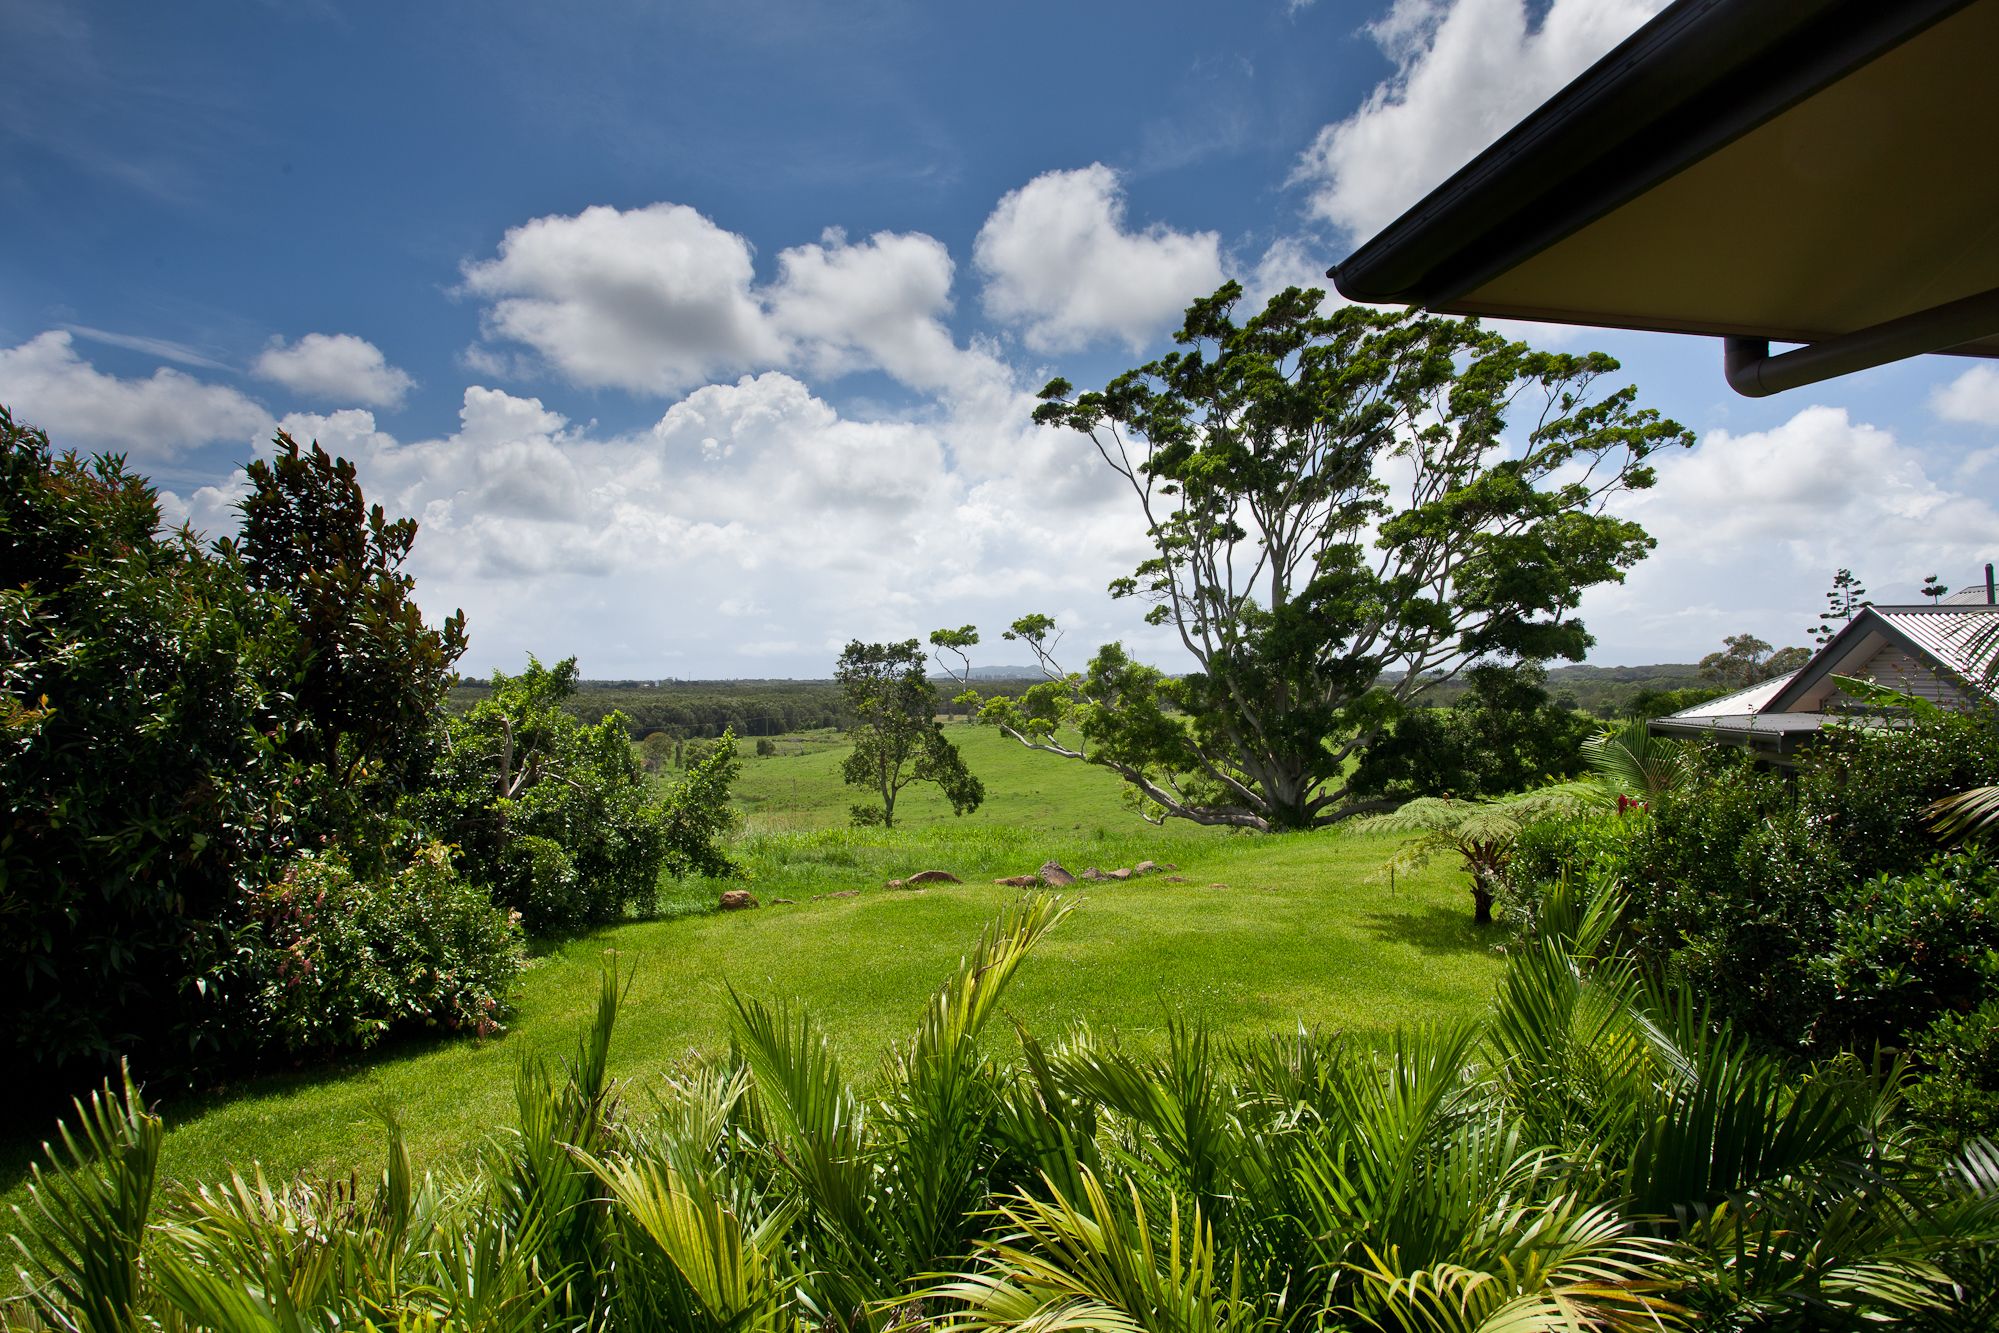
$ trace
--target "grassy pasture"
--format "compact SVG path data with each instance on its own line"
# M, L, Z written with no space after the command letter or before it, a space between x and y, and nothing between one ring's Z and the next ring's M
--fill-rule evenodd
M1189 827L1151 828L1122 807L1117 780L1102 771L1026 752L986 729L950 728L988 788L987 804L962 820L925 788L905 791L895 831L848 829L845 811L858 794L839 783L840 745L807 736L794 752L756 759L747 742L738 796L746 821L736 849L766 907L725 915L706 912L722 884L670 884L663 914L547 947L526 974L511 1031L496 1039L411 1042L335 1065L262 1076L204 1096L169 1100L163 1174L181 1183L214 1178L255 1158L274 1172L379 1170L377 1108L394 1107L420 1166L448 1165L513 1117L512 1074L522 1057L566 1055L594 1006L599 970L608 950L631 981L612 1056L629 1100L691 1054L727 1046L730 991L809 1006L849 1072L867 1081L886 1046L912 1032L918 1009L1013 891L989 882L1057 858L1073 871L1153 860L1178 864L1178 875L1078 885L1082 906L1031 958L1009 996L1009 1010L1037 1035L1057 1036L1079 1022L1137 1043L1157 1040L1171 1016L1238 1038L1305 1024L1375 1040L1397 1025L1446 1019L1482 1008L1500 971L1491 936L1473 929L1461 874L1444 865L1393 886L1368 880L1395 840L1330 834L1260 836ZM15 1142L0 1155L0 1204L23 1202L22 1176L32 1145ZM967 883L891 892L883 881L928 868L951 870Z

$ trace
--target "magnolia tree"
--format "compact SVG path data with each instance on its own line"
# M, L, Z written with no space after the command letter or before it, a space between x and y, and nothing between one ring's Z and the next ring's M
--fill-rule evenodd
M1074 675L1054 661L1055 623L1038 613L1016 621L1006 635L1034 650L1048 679L1017 699L985 700L980 716L1031 748L1112 769L1147 816L1266 830L1326 825L1370 806L1343 781L1352 761L1427 690L1480 661L1579 659L1592 640L1573 614L1584 589L1620 578L1654 543L1637 525L1606 511L1619 492L1652 485L1651 454L1693 441L1685 428L1638 404L1635 388L1605 386L1618 364L1606 355L1538 352L1470 322L1352 306L1321 313L1321 292L1288 289L1239 326L1233 316L1241 289L1233 282L1189 308L1177 351L1080 395L1062 378L1043 388L1037 422L1082 433L1130 488L1148 527L1154 553L1110 592L1149 603L1147 623L1172 628L1195 669L1171 678L1111 644Z

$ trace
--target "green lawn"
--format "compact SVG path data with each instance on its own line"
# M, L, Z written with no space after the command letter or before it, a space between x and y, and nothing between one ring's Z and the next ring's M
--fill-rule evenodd
M1261 836L1190 827L1152 828L1121 807L1118 783L1105 772L1022 751L988 730L952 727L990 793L984 808L960 820L927 791L906 792L907 814L894 831L846 829L844 812L856 795L838 783L839 747L806 744L800 753L745 760L738 792L747 820L738 850L766 907L734 914L700 914L720 885L676 884L666 906L678 916L612 928L548 949L527 972L511 1029L503 1038L410 1044L308 1072L268 1075L205 1097L169 1100L164 1175L183 1181L212 1178L254 1158L278 1172L378 1169L376 1107L394 1106L420 1163L444 1164L512 1118L512 1071L523 1056L565 1054L590 1015L607 950L632 980L612 1056L631 1099L692 1051L716 1051L728 1042L728 990L809 1005L850 1070L865 1077L886 1045L912 1030L918 1009L997 909L1019 892L990 884L994 876L1030 872L1051 856L1075 871L1151 860L1177 863L1178 884L1165 875L1076 886L1081 906L1027 964L1009 996L1009 1009L1034 1032L1050 1037L1078 1022L1137 1041L1155 1040L1170 1016L1197 1021L1232 1037L1307 1024L1375 1039L1395 1025L1457 1016L1483 1006L1499 973L1494 936L1474 930L1461 874L1444 865L1393 886L1368 880L1395 840L1332 834ZM0 1162L0 1204L19 1202L27 1145L15 1144ZM883 881L933 867L959 874L967 883L891 892ZM811 899L852 889L858 897Z

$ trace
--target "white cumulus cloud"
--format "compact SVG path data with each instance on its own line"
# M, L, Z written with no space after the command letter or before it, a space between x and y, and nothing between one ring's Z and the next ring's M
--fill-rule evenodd
M784 250L779 257L779 275L769 294L772 322L795 347L794 359L821 375L877 367L915 389L934 390L953 384L965 371L965 356L942 321L949 308L955 266L944 244L927 235L879 233L859 244L849 244L838 231L831 231L818 243Z
M1999 424L1999 368L1989 364L1979 364L1965 371L1947 385L1941 386L1931 394L1931 407L1940 416L1948 420L1982 424Z
M0 349L0 400L9 406L17 420L44 428L58 446L88 451L119 451L141 460L159 460L191 448L220 441L236 443L257 439L268 432L272 419L263 407L236 389L200 381L164 366L145 378L123 378L101 372L76 354L70 332L48 331L18 346Z
M1105 336L1120 339L1134 351L1177 321L1190 300L1213 291L1224 279L1219 239L1214 232L1185 233L1157 223L1138 232L1127 228L1122 187L1116 172L1100 163L1077 170L1048 172L1003 197L976 237L973 260L985 277L984 304L992 318L1021 327L1028 347L1041 352L1068 351Z
M1527 0L1396 0L1389 14L1369 30L1397 67L1348 118L1323 128L1296 167L1292 181L1310 186L1310 211L1362 240L1393 220L1665 6L1666 0L1551 0L1536 22Z
M1655 537L1659 547L1621 585L1587 594L1583 615L1600 636L1616 627L1605 661L1691 661L1718 647L1725 634L1749 631L1777 645L1803 644L1836 569L1852 568L1880 603L1915 602L1923 576L1935 572L1950 587L1970 581L1992 553L1999 515L1990 501L1946 481L1942 461L1880 426L1853 420L1844 408L1811 405L1769 430L1739 434L1711 430L1691 453L1661 458L1655 488L1628 496L1618 507Z
M279 384L305 397L373 407L397 407L415 385L411 375L388 363L383 353L372 343L355 335L310 333L288 346L280 336L260 354L251 369L257 377Z
M1097 606L1105 583L1142 557L1143 523L1083 441L1012 419L1025 397L977 398L977 409L939 409L909 420L848 418L789 373L769 371L692 391L645 429L610 435L572 422L539 400L477 385L467 387L456 430L440 438L398 441L364 409L286 416L284 427L354 461L369 499L421 523L411 567L422 603L433 618L462 606L472 626L471 672L517 668L531 650L546 659L586 648L586 674L655 676L688 659L717 674L824 676L847 639L899 639L970 619L997 628L1025 611ZM173 507L219 532L233 525L223 487ZM1079 634L1148 633L1133 617L1111 615L1116 628L1079 626ZM994 407L1011 420L985 420Z
M496 257L465 267L465 290L490 302L484 318L487 337L526 344L574 383L653 393L672 393L731 370L781 361L784 347L753 293L754 267L750 244L685 205L663 203L627 210L595 205L575 215L540 217L506 232Z
M624 211L596 206L573 216L544 216L506 233L496 258L466 266L465 290L489 302L482 321L486 341L467 352L467 365L488 374L523 369L499 344L521 344L572 383L666 396L746 371L797 370L825 377L878 369L919 392L934 392L1003 371L984 353L958 347L947 325L955 267L946 246L926 234L881 232L855 243L833 228L818 241L781 251L773 280L758 284L751 244L687 207L665 203Z

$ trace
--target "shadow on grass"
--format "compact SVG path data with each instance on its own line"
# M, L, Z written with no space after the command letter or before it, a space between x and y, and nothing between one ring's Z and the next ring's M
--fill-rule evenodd
M198 1121L213 1111L248 1097L287 1093L338 1082L460 1043L505 1040L505 1034L481 1039L464 1033L418 1031L391 1037L364 1052L321 1060L289 1069L280 1068L241 1073L225 1083L203 1090L156 1091L140 1080L140 1093L149 1109L163 1116L169 1130ZM24 1111L0 1123L0 1196L12 1191L29 1176L31 1164L48 1165L41 1145L54 1141L60 1151L58 1120L76 1124L76 1106L66 1102L58 1109L51 1101L42 1115ZM13 1218L0 1215L0 1234L4 1234ZM90 1089L83 1089L80 1097L87 1105Z
M1434 904L1369 912L1360 916L1360 924L1375 938L1408 944L1426 953L1485 953L1504 939L1504 928L1497 924L1479 926L1471 918L1471 905L1468 900L1462 907L1450 907Z

